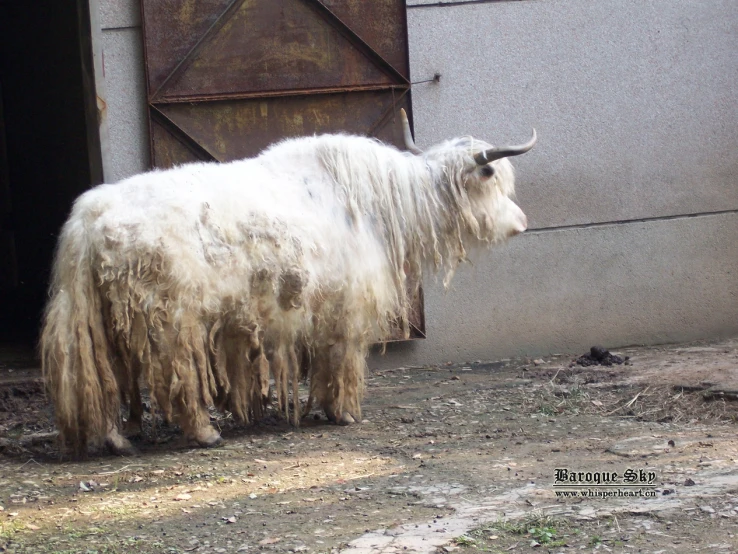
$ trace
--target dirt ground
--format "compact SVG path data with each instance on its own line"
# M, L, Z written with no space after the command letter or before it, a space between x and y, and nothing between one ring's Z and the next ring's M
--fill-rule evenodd
M368 375L363 424L344 427L332 425L316 413L295 429L275 415L254 426L237 426L227 414L212 414L227 441L224 446L207 451L182 444L176 429L164 426L154 414L147 414L145 435L136 444L141 454L125 459L99 453L80 463L61 457L53 435L52 409L47 403L35 363L9 350L0 351L0 552L112 553L265 552L512 552L738 552L738 339L712 343L624 349L616 354L629 357L628 365L572 367L573 356L376 371ZM617 473L610 488L566 481L570 488L553 487L557 469L601 475ZM630 469L637 481L621 486Z

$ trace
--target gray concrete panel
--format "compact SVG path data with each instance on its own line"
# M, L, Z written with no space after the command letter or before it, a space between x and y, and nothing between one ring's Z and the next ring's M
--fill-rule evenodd
M97 0L99 4L99 13L101 25L103 29L123 28L132 27L141 27L140 0Z
M506 2L533 1L540 1L538 0L406 0L406 5L409 7L415 7L419 6L428 7L442 6L447 7L447 6L465 3L483 3Z
M502 359L510 356L556 353L583 353L595 343L611 348L627 345L664 343L738 335L738 213L525 233L493 251L476 254L473 267L461 268L445 294L441 282L426 278L427 339L390 346L385 356L371 355L369 367L392 367L436 363Z
M107 95L110 159L110 167L105 168L106 181L113 182L148 169L150 159L145 80L143 61L143 48L140 28L103 31L104 67Z
M534 1L478 3L408 9L411 73L415 82L442 73L441 84L418 84L413 89L416 141L421 147L458 134L472 134L496 143L525 141L534 125L539 132L539 144L531 153L516 160L522 180L518 196L533 228L703 212L738 207L738 4L733 0L620 0L616 1L552 0L545 2Z

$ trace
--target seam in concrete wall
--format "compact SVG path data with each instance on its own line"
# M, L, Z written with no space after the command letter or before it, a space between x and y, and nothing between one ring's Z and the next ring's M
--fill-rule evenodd
M132 26L112 27L106 27L102 29L104 32L113 31L123 31L133 29L139 29L142 27L139 25L130 25Z
M526 234L535 234L556 231L575 229L586 229L606 226L657 221L663 221L715 216L729 214L738 214L738 209L729 209L725 210L714 211L684 214L678 214L667 216L659 216L655 217L607 221L603 222L589 223L567 225L546 227L537 228L526 231Z
M442 1L433 3L421 4L407 4L406 9L425 8L450 7L455 6L475 4L484 4L508 2L522 2L526 1L530 2L534 0L462 0L458 1L448 1L446 2Z

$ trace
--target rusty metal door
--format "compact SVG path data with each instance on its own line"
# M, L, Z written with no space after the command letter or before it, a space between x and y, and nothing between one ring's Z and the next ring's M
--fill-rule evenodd
M157 168L198 160L226 161L253 156L280 138L340 131L371 136L398 146L404 143L396 115L402 106L410 113L408 56L405 0L142 0L143 20L152 164ZM416 308L411 318L411 338L425 337L422 293L412 301ZM401 338L396 332L391 339Z

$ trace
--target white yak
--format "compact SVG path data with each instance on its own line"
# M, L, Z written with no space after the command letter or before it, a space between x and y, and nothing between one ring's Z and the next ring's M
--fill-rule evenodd
M196 163L140 174L115 184L100 185L79 196L60 235L41 339L43 373L55 407L57 425L63 443L78 455L86 453L88 443L106 443L115 453L128 453L132 447L120 425L122 404L130 404L129 432L140 428L141 408L138 376L143 375L154 403L168 420L176 417L186 437L208 447L222 440L209 421L208 407L214 405L245 421L261 416L272 373L281 409L289 411L288 382L292 382L293 415L297 423L299 358L309 358L310 404L314 399L333 421L347 423L359 418L365 362L369 346L385 337L393 324L408 332L407 281L419 282L424 268L445 270L446 283L471 246L496 243L527 229L526 215L511 199L514 192L513 169L507 157L524 153L534 146L536 136L521 146L495 148L471 137L456 138L422 152L414 146L404 110L402 114L408 154L370 138L338 134L286 139L253 158L226 163Z

